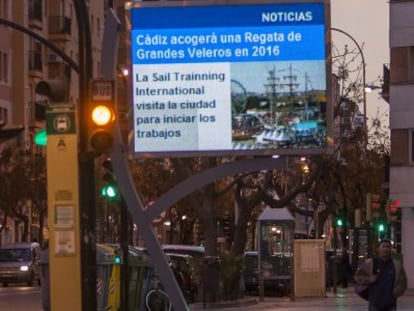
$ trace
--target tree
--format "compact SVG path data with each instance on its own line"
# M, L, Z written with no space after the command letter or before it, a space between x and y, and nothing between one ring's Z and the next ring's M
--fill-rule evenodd
M47 199L46 194L46 175L45 158L40 154L34 154L20 147L14 145L10 145L2 150L0 156L0 173L2 177L0 184L0 209L3 214L3 224L7 224L7 218L11 217L23 223L22 241L28 241L30 233L29 222L34 215L39 217L39 229L37 239L42 240L43 223L43 219L47 209L46 204ZM2 229L6 226L2 226Z

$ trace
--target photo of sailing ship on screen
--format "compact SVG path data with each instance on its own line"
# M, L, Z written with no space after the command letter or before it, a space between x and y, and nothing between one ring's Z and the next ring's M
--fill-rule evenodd
M231 96L232 106L232 139L233 149L264 149L287 148L291 149L316 148L322 148L326 146L327 129L326 122L326 78L324 61L310 61L306 62L248 63L238 63L232 64Z

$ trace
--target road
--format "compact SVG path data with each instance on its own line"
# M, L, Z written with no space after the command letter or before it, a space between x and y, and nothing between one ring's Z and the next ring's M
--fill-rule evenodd
M41 302L40 287L36 286L30 287L19 285L11 285L8 287L0 287L0 311L42 311Z

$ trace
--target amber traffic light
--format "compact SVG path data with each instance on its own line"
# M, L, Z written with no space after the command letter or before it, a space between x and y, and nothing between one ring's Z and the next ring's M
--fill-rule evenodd
M89 124L88 137L89 151L99 153L110 152L113 146L114 140L113 126L116 118L115 113L115 106L113 92L113 81L105 81L95 80L92 85L91 104L90 103L88 126Z

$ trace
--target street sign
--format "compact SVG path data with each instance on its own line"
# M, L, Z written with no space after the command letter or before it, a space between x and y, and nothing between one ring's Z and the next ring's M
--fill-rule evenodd
M114 81L112 80L94 80L92 81L91 90L91 96L92 96L91 100L94 101L112 101L114 98Z
M75 109L74 105L70 104L50 104L46 112L46 129L47 135L70 135L76 133L75 118Z

